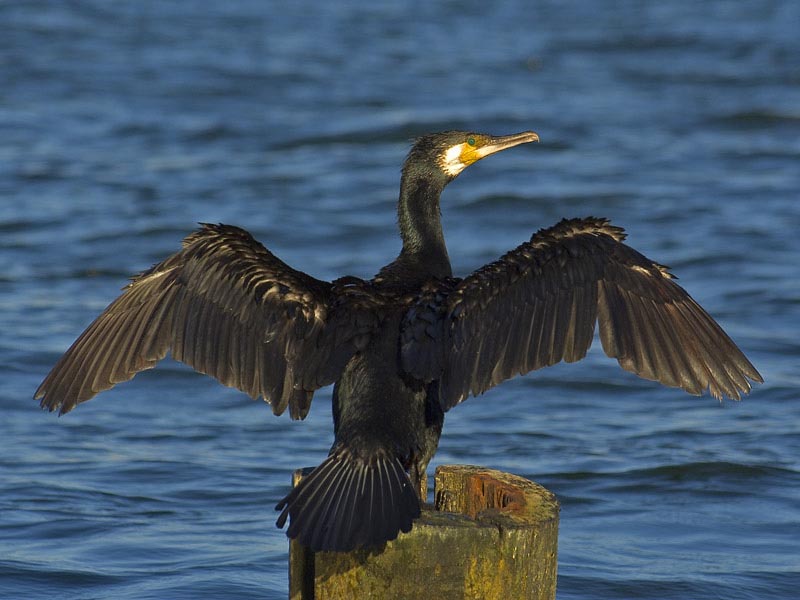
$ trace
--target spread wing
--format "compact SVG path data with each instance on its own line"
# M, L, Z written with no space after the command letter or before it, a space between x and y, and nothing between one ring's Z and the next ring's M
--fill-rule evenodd
M135 278L74 343L51 370L35 394L42 407L64 413L97 394L153 366L170 351L173 357L229 386L235 387L255 398L263 396L277 415L289 407L292 419L306 416L315 389L334 382L341 370L377 324L377 311L369 309L374 301L365 282L352 278L331 283L318 280L287 266L243 230L232 226L206 224L183 240L183 249Z
M404 318L401 346L403 370L424 381L440 380L440 393L445 411L472 394L477 395L511 377L563 361L574 362L584 357L593 339L595 323L599 321L600 339L607 355L617 359L624 369L668 386L679 387L697 396L707 388L713 396L738 399L751 388L748 379L761 382L760 374L715 321L674 281L668 271L623 243L625 233L602 218L565 220L532 236L531 240L461 280L442 281L428 287Z

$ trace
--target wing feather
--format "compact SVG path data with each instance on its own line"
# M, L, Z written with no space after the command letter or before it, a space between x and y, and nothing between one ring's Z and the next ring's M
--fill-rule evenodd
M331 283L318 280L287 266L243 230L232 226L206 224L185 239L181 250L131 281L118 298L84 331L46 377L35 394L44 408L64 413L97 394L153 366L170 351L173 357L254 397L264 396L277 415L289 407L292 418L302 418L307 413L314 390L333 382L346 363L377 327L380 311L374 310L378 298L368 283L351 277Z
M531 240L462 280L450 279L438 281L425 288L404 319L401 341L401 364L407 373L425 381L439 380L441 400L445 411L472 394L476 395L515 375L564 361L573 362L583 358L591 344L597 322L604 351L626 370L697 395L708 389L713 396L737 399L750 390L750 381L762 382L760 374L713 319L673 279L665 267L651 261L624 243L625 232L602 218L570 219L533 235Z

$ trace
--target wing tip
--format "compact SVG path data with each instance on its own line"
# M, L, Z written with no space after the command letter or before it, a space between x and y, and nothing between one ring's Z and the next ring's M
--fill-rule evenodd
M38 400L39 408L50 413L57 411L59 417L71 411L81 401L58 399L54 399L51 392L44 388L44 384L36 390L33 396L33 400Z

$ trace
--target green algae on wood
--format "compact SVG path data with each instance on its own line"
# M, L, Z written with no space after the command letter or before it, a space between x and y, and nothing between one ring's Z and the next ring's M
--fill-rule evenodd
M433 506L426 506L410 533L401 535L380 549L343 553L325 552L313 553L292 539L290 546L290 599L295 600L339 600L371 598L414 599L420 598L453 599L471 598L484 600L513 598L554 599L556 584L558 519L559 505L554 495L541 486L518 476L474 466L446 465L436 469ZM295 473L295 484L302 476L302 470Z

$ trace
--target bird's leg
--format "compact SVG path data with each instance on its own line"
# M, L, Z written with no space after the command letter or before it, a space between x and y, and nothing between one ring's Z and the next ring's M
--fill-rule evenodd
M428 490L427 485L427 475L426 471L427 463L424 465L419 464L417 461L413 461L410 467L407 471L412 484L415 488L418 497L423 505L427 500L427 494Z

